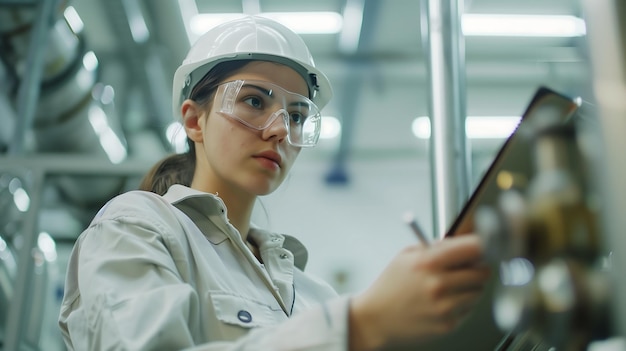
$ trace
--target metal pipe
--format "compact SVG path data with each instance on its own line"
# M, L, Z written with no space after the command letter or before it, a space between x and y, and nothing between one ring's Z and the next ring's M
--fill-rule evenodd
M469 169L467 141L465 131L465 86L464 39L461 28L462 1L454 0L422 0L422 22L427 35L423 37L425 44L429 81L429 112L431 123L430 151L431 155L431 174L433 194L434 237L442 238L469 195Z
M371 43L373 35L376 29L376 21L382 1L348 0L346 4L343 13L345 24L339 40L339 51L346 56L345 61L345 69L341 70L346 74L341 92L342 97L339 101L339 110L342 117L342 126L341 135L337 152L334 157L332 166L325 178L326 184L341 185L349 184L349 177L346 165L350 155L357 116L358 98L366 80L376 80L377 70L374 64L363 58L363 53ZM380 84L375 83L376 87L381 89Z
M8 150L10 143L12 139L12 133L14 129L16 120L14 112L9 100L6 96L5 91L0 91L0 123L3 127L0 130L0 153ZM0 71L0 81L7 81L4 77Z
M626 337L626 281L621 274L626 264L626 237L622 234L626 224L626 218L623 214L623 210L626 206L626 186L623 181L626 177L626 165L623 154L626 149L626 139L623 134L626 129L626 68L626 6L622 0L584 0L583 4L586 17L588 50L592 75L592 85L599 115L601 128L598 146L602 148L603 162L604 169L598 180L605 202L603 209L605 226L605 245L611 251L615 301L614 318L617 325L614 329L619 336Z
M44 59L44 54L47 44L46 36L53 22L54 12L60 0L51 0L49 1L41 1L38 5L37 16L31 36L26 66L30 70L25 75L20 85L18 93L17 104L18 118L16 122L16 126L13 141L9 148L9 154L21 154L23 151L27 132L32 125L34 119L38 98L40 91L40 84L43 73Z
M39 0L0 0L0 5L5 6L16 6L20 7L25 6L31 6L38 5Z
M5 11L4 22L0 19L7 50L0 53L7 66L7 72L12 72L20 85L16 102L15 127L10 129L12 143L7 148L10 154L19 155L28 151L78 153L89 153L97 157L108 158L114 164L127 156L126 146L113 109L103 116L103 101L97 97L98 61L94 53L86 50L81 21L70 6L65 8L62 3L53 7L58 13L42 19L34 7L22 7ZM122 185L122 179L104 179L96 177L89 179L76 179L68 177L60 177L55 181L69 200L82 205L93 205L117 193ZM45 24L50 25L42 35L36 29ZM36 58L32 52L33 45L39 49Z
M18 253L18 261L14 292L6 321L6 339L4 345L4 350L22 350L25 342L28 341L31 343L39 337L30 335L27 340L26 336L27 325L31 310L26 302L30 301L29 296L33 296L31 287L34 269L33 249L35 248L37 240L37 217L41 201L41 191L29 191L30 199L30 204L23 223L22 232L23 241ZM44 178L44 172L31 172L32 179L32 183L29 189L41 189ZM39 323L42 321L31 321L30 322ZM28 345L31 347L37 346L35 345Z
M105 13L113 25L113 29L117 33L121 43L125 48L126 59L132 74L136 81L136 86L140 88L148 108L148 113L153 119L149 121L150 125L157 133L163 143L165 148L170 149L171 145L163 132L174 120L168 111L172 110L168 97L170 93L167 90L168 85L163 69L164 65L153 42L152 38L148 32L142 41L134 40L133 31L133 21L144 20L142 9L137 0L118 0L108 2Z

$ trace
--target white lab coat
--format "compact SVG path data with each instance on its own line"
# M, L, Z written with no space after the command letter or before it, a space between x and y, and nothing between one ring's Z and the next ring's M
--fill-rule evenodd
M348 297L337 296L330 286L303 272L307 257L305 247L294 238L253 228L248 235L259 247L264 264L258 262L229 221L224 203L219 197L174 184L164 196L142 191L131 191L115 198L102 208L88 228L79 237L70 258L59 322L67 346L71 350L175 350L190 348L197 350L269 350L347 350Z

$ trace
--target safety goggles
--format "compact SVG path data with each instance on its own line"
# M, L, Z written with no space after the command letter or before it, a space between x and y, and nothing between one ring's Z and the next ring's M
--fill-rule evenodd
M311 100L304 96L290 92L277 85L265 81L247 80L236 80L223 83L219 85L215 98L214 106L217 112L241 123L245 126L255 130L264 130L274 123L277 118L281 117L287 132L287 139L290 145L301 147L312 147L316 145L320 136L321 124L321 116L318 108Z

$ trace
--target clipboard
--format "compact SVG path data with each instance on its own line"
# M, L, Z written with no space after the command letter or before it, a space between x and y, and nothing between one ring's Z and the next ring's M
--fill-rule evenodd
M569 97L543 86L538 88L523 114L517 127L504 143L487 169L457 217L446 232L445 237L449 237L473 231L474 225L473 218L478 207L485 206L495 206L498 195L501 190L504 176L511 182L511 176L521 181L528 181L532 178L534 167L532 155L532 140L538 131L548 127L570 122L581 105L581 99Z

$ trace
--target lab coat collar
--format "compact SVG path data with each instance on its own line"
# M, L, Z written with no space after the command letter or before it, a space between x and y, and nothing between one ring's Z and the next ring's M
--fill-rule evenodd
M301 270L304 271L306 265L308 260L308 252L303 244L297 239L289 235L270 232L259 228L252 224L248 236L248 240L253 242L259 246L261 250L273 244L280 244L284 248L290 251L294 257L294 265ZM273 239L280 239L276 241Z
M163 196L165 200L179 208L190 208L196 211L183 211L201 228L200 221L208 219L208 217L226 213L226 207L221 198L217 195L200 191L178 184L171 186ZM259 245L264 242L270 241L275 237L281 238L282 246L294 255L294 265L303 271L308 260L308 253L304 245L297 239L289 235L274 233L264 230L252 224L249 233L249 238ZM213 233L205 233L210 241L215 244L227 239L226 233L215 232ZM198 209L202 209L201 213Z

